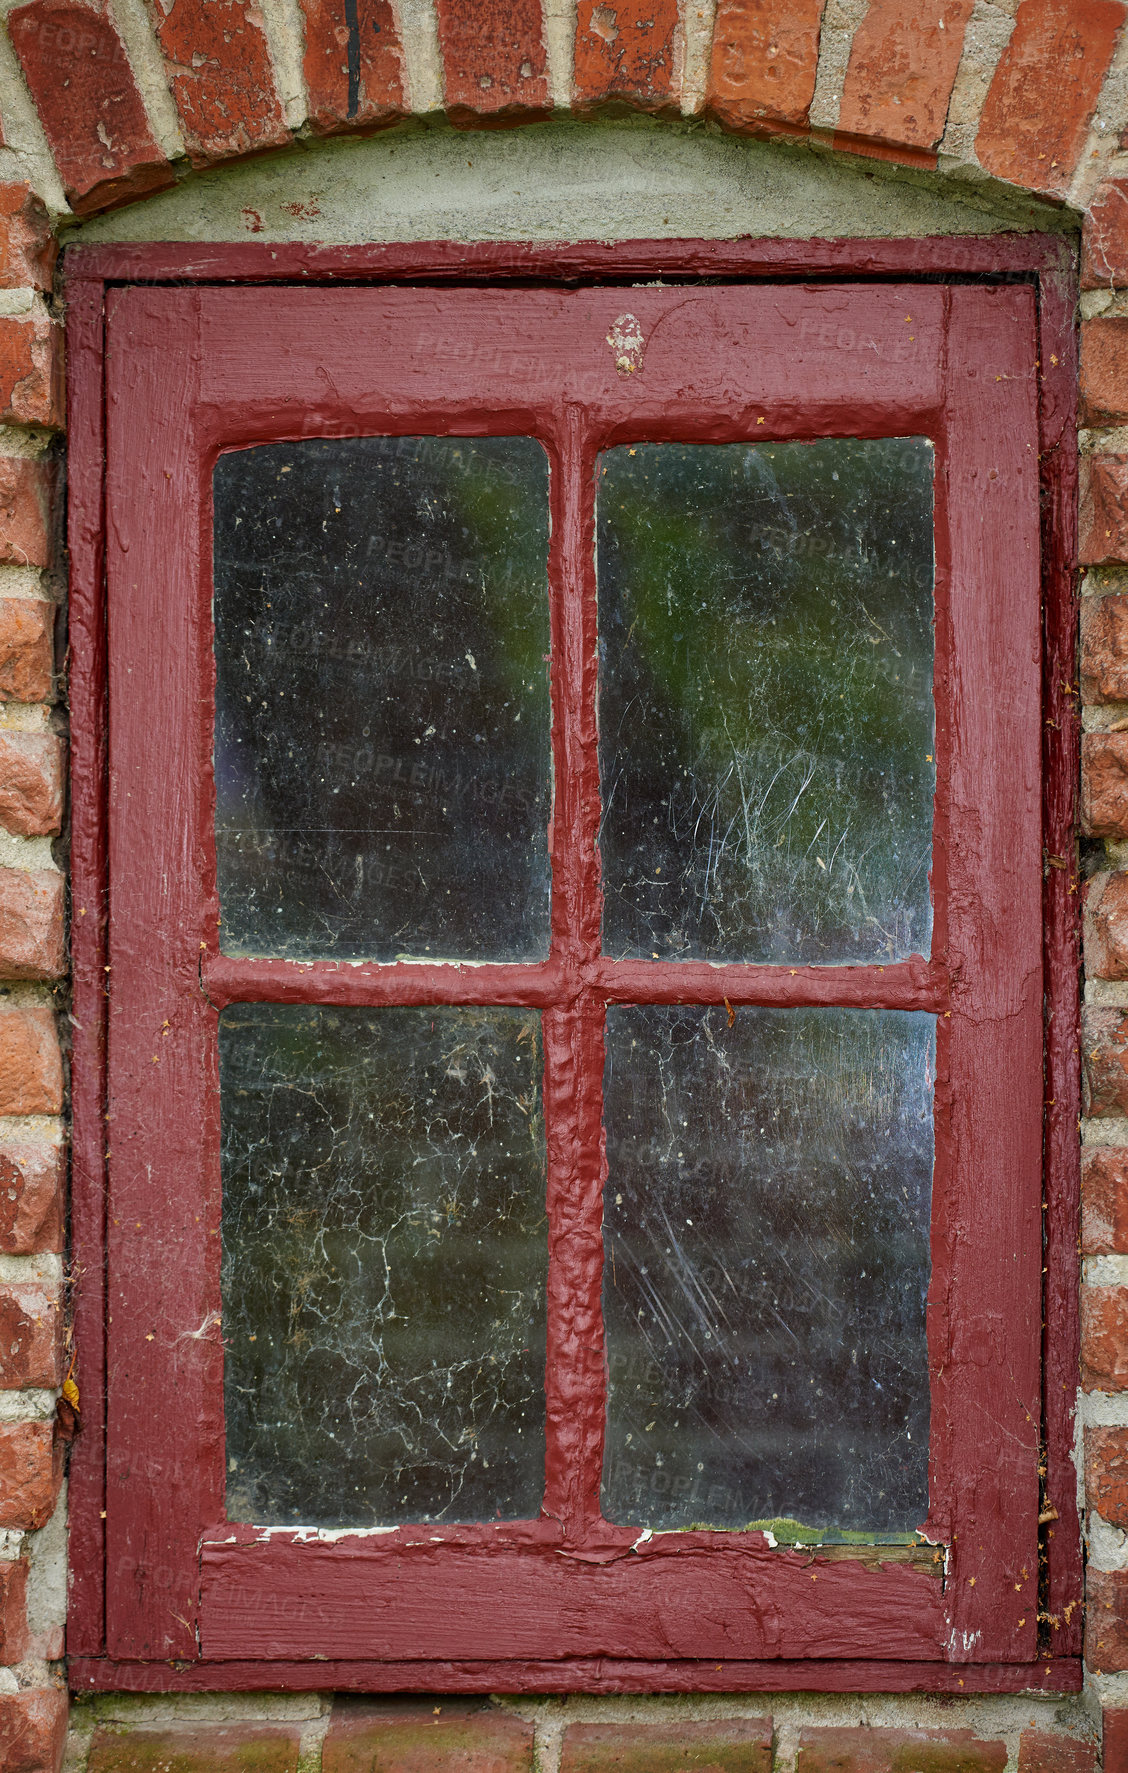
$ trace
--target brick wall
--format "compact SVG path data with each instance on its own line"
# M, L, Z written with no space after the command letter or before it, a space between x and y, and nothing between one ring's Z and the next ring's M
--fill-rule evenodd
M70 1365L64 1235L65 986L63 805L65 653L55 614L62 597L58 543L64 369L52 274L59 227L162 190L201 169L308 137L388 127L416 113L468 128L637 111L758 137L809 137L842 154L938 170L972 194L985 178L1070 204L1084 215L1081 562L1084 572L1079 698L1084 727L1085 1011L1083 1459L1089 1509L1088 1713L1042 1700L778 1701L773 1721L752 1706L522 1708L433 1702L374 1707L320 1699L140 1713L105 1701L81 1709L71 1741L75 1768L343 1770L351 1767L509 1769L767 1769L769 1761L807 1773L929 1766L941 1773L1086 1773L1096 1762L1095 1716L1104 1701L1105 1767L1128 1771L1128 37L1123 0L583 0L359 0L363 27L351 70L337 5L328 0L28 0L5 9L0 27L0 1551L0 1773L57 1773L66 1739L60 1567L65 1443L75 1424L74 1395L60 1393Z

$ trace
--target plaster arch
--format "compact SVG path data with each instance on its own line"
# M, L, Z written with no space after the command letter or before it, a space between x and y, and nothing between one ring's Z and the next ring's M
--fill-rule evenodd
M0 44L0 175L27 180L62 225L191 184L216 167L291 148L249 182L297 182L297 157L318 162L328 137L361 138L385 131L383 164L409 164L421 138L443 122L460 131L550 131L548 153L583 158L582 127L645 115L657 121L630 146L667 131L672 159L697 154L699 180L726 183L725 137L748 137L754 165L773 139L852 168L854 184L880 168L939 172L957 204L1009 214L1011 226L1045 225L1045 211L1022 204L1030 196L1088 214L1093 274L1114 282L1127 252L1121 138L1128 125L1128 57L1122 0L706 0L636 0L608 7L593 0L362 0L346 9L311 0L29 0L7 8ZM466 136L494 169L513 152L502 136ZM292 237L317 219L299 194L287 219ZM748 232L749 216L731 210L705 231Z

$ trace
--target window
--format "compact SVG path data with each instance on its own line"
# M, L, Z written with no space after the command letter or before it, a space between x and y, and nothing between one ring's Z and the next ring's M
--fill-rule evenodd
M270 1686L280 1657L300 1685L659 1685L708 1662L725 1685L825 1684L815 1665L915 1663L922 1684L1030 1683L1039 1645L1043 1232L1042 815L1038 315L1030 283L892 282L547 287L112 287L106 296L106 537L109 899L106 1654L121 1665L181 1662Z

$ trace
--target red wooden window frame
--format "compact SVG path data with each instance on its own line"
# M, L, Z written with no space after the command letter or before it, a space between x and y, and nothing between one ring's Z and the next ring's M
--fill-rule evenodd
M1041 867L1071 843L1070 619L1072 346L1069 266L1056 242L1018 241L535 249L91 249L70 264L75 864L75 1251L80 1266L79 1341L88 1418L72 1470L76 1686L566 1689L1076 1686L1079 1574L1069 1446L1076 1355L1076 937L1072 871ZM929 1330L933 1391L930 1532L948 1548L945 1581L910 1565L774 1551L759 1534L665 1533L646 1543L598 1519L603 1360L599 1337L599 1137L603 1006L609 1002L721 1002L868 1005L932 1010L938 1018L937 1160ZM553 461L552 634L555 775L552 953L544 965L457 968L231 960L219 953L212 824L209 476L219 450L285 436L430 431L537 435ZM597 451L619 441L928 433L937 442L937 803L933 958L877 968L707 967L603 960L599 948L592 492ZM550 1233L547 1503L541 1521L327 1537L224 1522L215 1026L223 1003L252 1000L342 1003L494 1002L536 1005L545 1016ZM619 376L606 334L628 307L648 338L643 374ZM1052 1537L1039 1533L1044 1498L1059 1516Z

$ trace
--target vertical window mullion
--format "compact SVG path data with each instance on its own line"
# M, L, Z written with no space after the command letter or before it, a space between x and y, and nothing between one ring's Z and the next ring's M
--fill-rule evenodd
M560 1521L568 1538L582 1538L598 1518L604 1432L605 1378L602 1314L602 1129L603 1003L597 989L581 981L581 972L599 960L600 902L597 843L600 807L596 728L596 619L594 549L594 449L579 406L566 406L559 418L559 448L552 494L553 533L551 550L553 746L555 772L552 851L554 953L563 961L564 1001L544 1014L545 1102L548 1167L549 1269L548 1286L546 1512Z
M569 973L599 958L601 925L598 855L600 800L596 731L597 637L594 548L594 441L585 431L583 409L569 404L560 416L558 464L552 494L552 536L550 558L550 594L552 601L552 686L554 782L552 851L553 879L553 946Z

